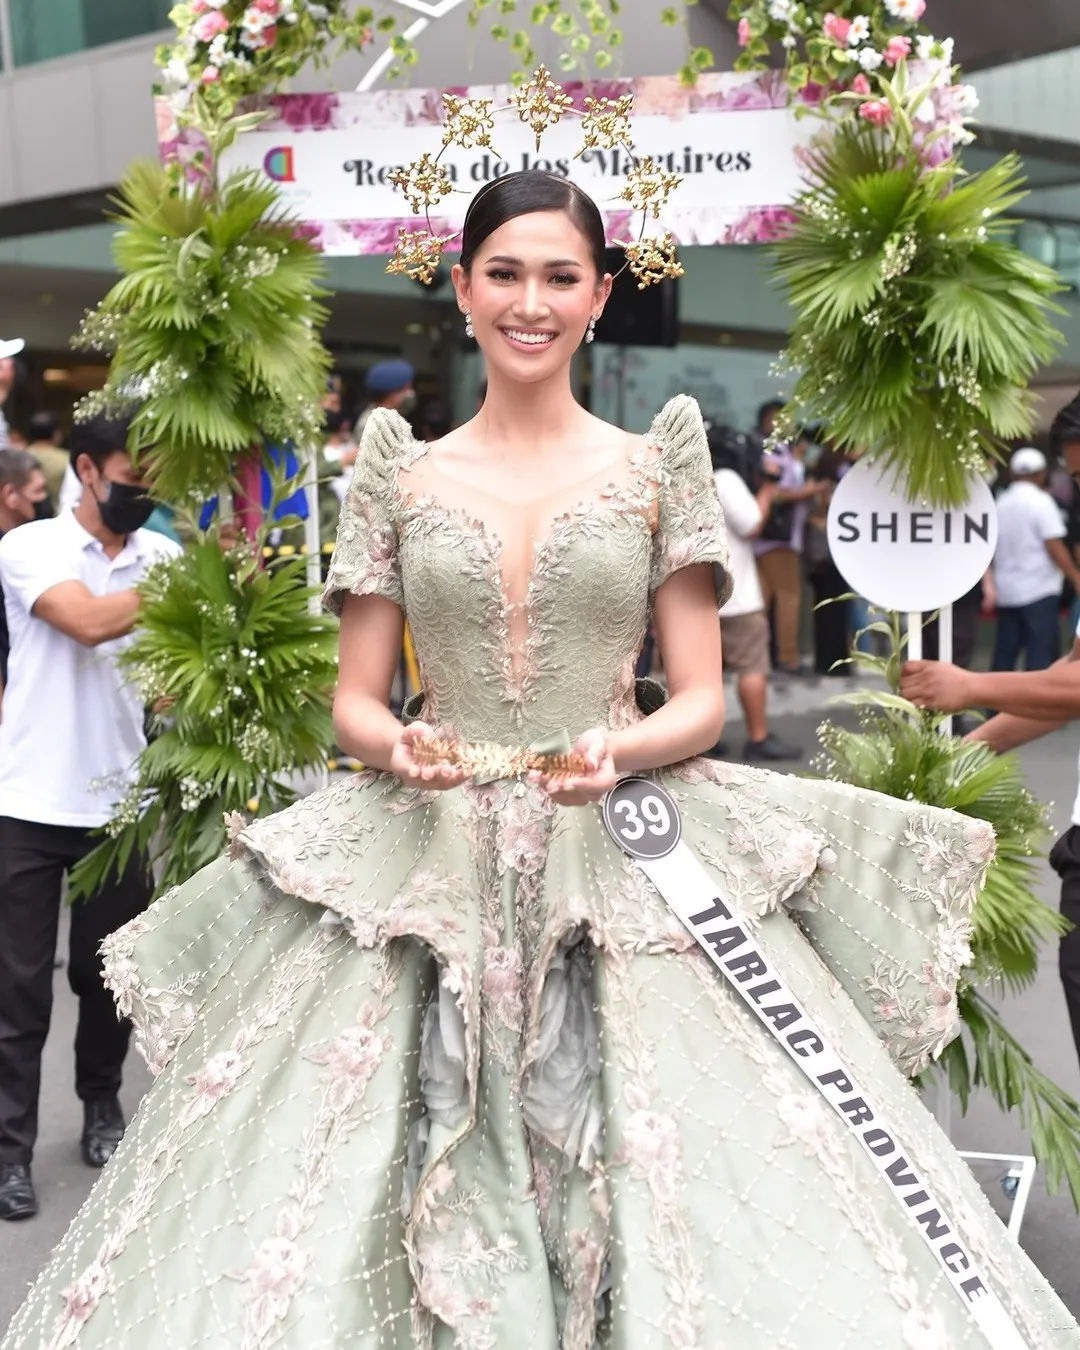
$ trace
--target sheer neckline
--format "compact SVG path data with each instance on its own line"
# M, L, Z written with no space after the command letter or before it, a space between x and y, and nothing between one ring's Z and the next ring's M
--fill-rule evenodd
M497 619L509 686L515 697L522 697L534 670L539 623L537 610L557 553L577 529L612 515L637 521L651 536L657 525L662 446L651 430L623 456L621 474L605 478L606 466L579 483L528 504L539 508L564 495L572 497L564 511L537 512L533 518L521 511L517 522L507 518L496 524L476 512L476 495L511 509L523 506L449 476L430 458L431 444L412 437L412 444L394 467L392 493L407 522L436 521L454 528L475 541L482 551L484 568L498 597ZM420 484L403 481L426 458L438 476L461 491L462 501L454 502ZM588 492L585 486L599 478L600 482Z

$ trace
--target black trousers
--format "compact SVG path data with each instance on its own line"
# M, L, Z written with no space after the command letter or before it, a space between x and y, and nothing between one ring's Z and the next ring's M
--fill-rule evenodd
M846 660L850 653L849 630L849 603L838 598L851 590L830 558L808 572L815 608L813 614L814 652L814 669L816 674L843 676L851 673L851 667L837 664Z
M1059 952L1059 972L1063 987L1075 1045L1080 1056L1080 827L1074 825L1054 844L1049 857L1050 863L1062 881L1060 906L1061 914L1073 924L1074 928L1060 939Z
M42 1053L49 1028L52 1008L54 968L63 876L99 842L88 830L26 822L0 816L0 1162L30 1163L36 1137ZM79 1005L75 1045L75 1088L84 1102L111 1098L118 1092L131 1029L129 1022L118 1019L112 996L103 984L99 945L105 937L143 911L149 902L152 886L142 864L134 861L119 880L113 878L100 895L74 903L71 912L68 979Z

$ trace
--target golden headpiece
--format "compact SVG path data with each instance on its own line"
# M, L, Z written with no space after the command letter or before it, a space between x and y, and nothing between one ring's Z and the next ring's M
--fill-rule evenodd
M427 228L414 231L402 228L387 272L401 273L426 284L432 280L446 248L460 232L438 235L432 226L431 209L458 190L440 161L452 145L466 150L478 147L494 150L492 139L496 115L513 111L533 131L538 152L545 132L569 115L580 119L584 136L575 158L590 150L623 150L633 164L615 201L627 204L631 211L642 215L641 227L636 239L615 242L626 251L628 267L642 289L663 280L683 275L671 233L645 234L649 219L658 220L673 190L683 181L678 175L663 170L652 158L636 159L630 125L633 97L629 92L615 99L586 97L581 109L542 65L525 84L511 95L509 103L495 107L493 98L479 97L465 99L449 93L442 96L446 112L443 124L442 147L435 155L428 153L391 175L391 180L402 192L415 215L424 214Z

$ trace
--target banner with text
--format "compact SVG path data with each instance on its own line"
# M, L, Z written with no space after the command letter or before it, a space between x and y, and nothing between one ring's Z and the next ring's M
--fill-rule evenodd
M637 154L650 157L684 178L660 223L683 245L763 242L775 237L787 219L786 208L801 188L801 159L820 122L796 118L781 71L761 74L706 74L690 90L672 76L564 85L580 110L586 96L615 98L627 92L634 94L633 132ZM272 100L273 116L227 151L224 169L251 168L278 184L288 210L311 226L318 245L329 255L392 253L399 228L423 227L389 179L393 170L440 148L443 107L440 91L394 90L377 92L281 95ZM442 161L458 190L433 213L433 224L440 234L460 227L472 193L488 181L519 169L541 168L569 176L594 197L605 216L610 241L624 240L641 225L616 199L630 164L625 151L594 149L578 155L583 140L580 119L569 115L545 134L539 154L531 130L512 111L497 115L492 148L448 149ZM158 100L159 136L166 155L191 153L166 103ZM462 96L485 96L505 105L510 88L479 87L449 91Z

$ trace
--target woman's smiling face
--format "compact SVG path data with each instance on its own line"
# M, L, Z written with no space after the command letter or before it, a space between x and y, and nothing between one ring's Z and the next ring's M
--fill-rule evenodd
M611 288L611 276L598 276L587 238L564 211L552 210L519 215L492 232L474 255L468 273L458 264L452 272L461 311L470 313L476 338L491 367L521 382L541 382L568 363L583 340L591 317L600 315Z

